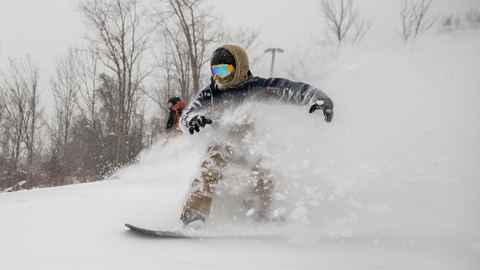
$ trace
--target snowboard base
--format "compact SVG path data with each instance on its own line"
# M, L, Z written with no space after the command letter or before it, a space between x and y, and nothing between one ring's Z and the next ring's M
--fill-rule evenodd
M134 232L145 235L154 236L164 238L193 238L193 236L190 236L181 231L177 231L171 230L173 231L165 230L154 230L142 228L129 224L125 224L125 226Z
M287 236L285 234L277 232L262 233L248 232L237 232L239 233L225 232L221 233L203 230L199 231L191 231L179 229L169 230L157 230L147 229L132 225L128 223L124 225L131 230L131 231L142 235L163 238L251 238L255 239L278 238L284 238Z

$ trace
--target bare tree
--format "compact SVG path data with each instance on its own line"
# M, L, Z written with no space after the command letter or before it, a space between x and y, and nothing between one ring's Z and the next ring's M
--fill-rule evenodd
M157 48L161 55L157 59L157 64L159 68L160 76L157 76L157 80L161 89L156 95L157 95L158 104L166 110L166 102L168 98L176 95L180 96L188 103L192 97L196 94L194 87L195 83L194 82L195 78L192 74L193 70L188 47L186 40L182 32L177 28L168 28L166 25L160 36L161 41L158 48Z
M13 59L10 59L10 68L8 74L2 74L4 81L4 87L7 91L7 102L6 111L7 113L5 126L8 131L7 140L10 141L9 146L11 147L8 151L15 171L18 166L20 161L22 143L24 138L25 114L27 110L27 104L25 96L25 86L22 82L22 79L17 70L18 69Z
M115 165L116 159L116 151L111 151L116 149L117 133L116 134L117 124L121 119L122 115L120 114L121 96L117 90L118 88L118 82L115 77L102 73L100 76L100 85L97 91L101 105L99 118L102 119L102 133L105 147L102 147L106 156L105 161L106 163ZM141 142L143 134L143 119L138 116L144 116L145 110L141 101L141 96L137 95L135 99L131 101L136 109L130 120L128 138L126 138L125 152L126 154L125 158L129 161L133 159L137 153L141 150L142 146ZM107 168L107 170L114 169L112 168ZM142 130L138 130L140 127Z
M27 86L27 95L28 109L26 121L25 132L25 141L27 152L27 165L30 171L31 171L33 163L34 152L36 147L42 143L38 140L38 136L42 122L44 110L41 105L39 83L40 78L39 75L39 68L32 62L30 57L28 56L26 64L23 68L25 73L25 82Z
M459 29L462 27L461 18L458 16L449 15L445 15L440 18L441 29L444 30L450 31Z
M3 126L4 120L5 108L6 104L6 100L7 94L4 89L0 83L0 96L2 97L0 100L0 131ZM0 135L1 137L1 132Z
M7 93L3 87L1 82L0 85L0 96L3 98L0 98L0 159L8 150L7 144L8 144L7 140L6 123L5 125L6 119L6 111L7 97Z
M158 76L159 86L158 93L150 96L155 96L155 100L166 113L166 100L173 95L181 96L186 103L190 102L200 90L202 84L207 82L208 76L203 76L202 68L207 63L214 48L222 43L234 43L241 46L248 51L259 43L255 43L260 31L251 29L233 30L222 27L222 18L214 16L212 7L205 5L205 0L157 0L160 8L158 12L159 26L157 64L161 69ZM254 62L259 58L253 58Z
M157 13L161 19L159 23L163 45L163 52L159 55L170 59L163 59L164 64L163 68L171 71L166 75L173 75L176 79L179 88L179 93L182 97L188 103L191 97L200 90L201 78L201 68L208 57L207 52L213 45L215 41L218 41L219 33L214 30L218 29L212 24L214 20L211 14L211 7L203 6L204 0L158 0L161 10ZM176 73L175 75L170 72Z
M435 14L431 14L431 10L434 4L434 0L419 0L412 2L409 0L404 0L401 7L400 16L402 24L402 36L405 42L407 42L412 39L414 39L421 34L425 32L434 25L434 23L438 20L439 16Z
M231 29L221 28L219 31L221 35L220 42L226 43L230 43L235 44L241 47L248 53L249 57L250 66L256 65L258 61L264 54L264 49L260 50L260 54L253 54L253 52L259 49L262 45L258 38L262 30L251 28L240 27L235 29ZM219 25L223 25L221 22Z
M59 185L68 183L68 177L72 176L79 181L89 181L100 178L105 172L104 137L103 125L100 110L102 106L98 92L98 83L101 63L98 55L93 48L85 47L74 47L70 46L67 53L57 61L55 69L56 75L50 79L54 95L55 103L55 115L52 123L49 128L51 153L49 160L45 168L52 182ZM117 144L108 146L114 147Z
M11 159L15 169L19 166L21 156L26 156L26 164L29 171L32 169L34 153L36 148L40 143L38 139L39 130L41 126L41 120L43 116L43 109L40 104L39 77L39 70L28 55L26 61L21 61L14 59L9 59L10 63L8 73L2 73L3 82L2 80L3 88L7 91L6 114L5 124L9 134L8 139L11 143ZM27 153L22 154L24 149Z
M121 164L127 162L126 142L127 140L132 118L137 108L135 106L141 83L148 73L143 71L140 67L143 55L149 47L148 38L153 29L147 26L146 18L148 10L142 7L139 0L81 0L77 7L84 17L90 31L86 38L90 41L94 52L105 67L114 73L117 81L118 103L119 116L115 131L116 139L116 163Z
M354 7L353 0L323 0L321 3L321 11L325 18L327 24L326 35L328 39L339 46L347 44L353 44L360 41L365 35L373 23L369 20L361 19L358 7Z
M55 104L55 112L54 125L52 128L52 137L56 138L56 142L53 146L59 153L59 157L66 162L68 142L71 136L71 129L75 115L77 102L76 99L80 89L75 60L73 55L74 51L70 48L68 54L57 60L55 67L55 75L51 77L50 82L53 92Z
M97 80L99 76L100 62L98 55L93 49L85 48L70 48L69 52L74 62L75 73L77 76L79 91L76 96L76 105L80 112L80 113L92 128L96 129L99 122L97 115L98 115L98 110L96 94L97 87Z

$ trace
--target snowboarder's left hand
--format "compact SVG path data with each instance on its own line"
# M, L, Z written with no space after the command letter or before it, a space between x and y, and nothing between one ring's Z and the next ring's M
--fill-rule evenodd
M332 120L334 111L333 110L332 106L327 106L329 105L325 104L323 100L319 100L314 104L312 105L309 111L309 113L312 113L317 110L323 109L323 113L325 117L325 121L329 124Z

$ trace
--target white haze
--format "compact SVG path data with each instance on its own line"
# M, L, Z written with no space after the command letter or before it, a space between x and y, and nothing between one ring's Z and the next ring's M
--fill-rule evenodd
M480 269L480 263L480 88L480 34L476 31L461 31L424 38L409 46L401 44L372 49L362 47L346 48L336 55L318 52L315 58L318 68L305 80L325 91L335 102L335 115L332 123L324 123L322 113L308 114L308 107L272 104L264 105L250 104L227 116L225 122L255 120L257 137L247 142L245 150L266 156L265 163L276 176L277 182L272 210L286 218L285 226L278 228L251 224L245 216L248 209L242 208L243 190L221 189L212 206L212 216L207 222L207 231L236 233L272 231L286 235L286 239L218 239L184 240L155 239L135 236L122 226L126 222L154 228L173 228L181 226L179 216L190 183L203 159L208 144L216 135L210 126L194 137L188 134L168 142L162 139L139 155L139 163L125 168L107 181L63 187L0 194L0 268L5 269L305 269ZM237 171L241 183L245 172Z

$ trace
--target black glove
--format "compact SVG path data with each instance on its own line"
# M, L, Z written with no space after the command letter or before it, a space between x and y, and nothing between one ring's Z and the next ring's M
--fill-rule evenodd
M322 109L323 109L323 113L325 117L325 121L329 124L332 120L334 111L333 110L333 106L329 106L322 101L312 105L309 111L309 113L312 113L317 110ZM317 104L320 103L322 104Z
M193 135L195 131L198 132L200 131L200 127L204 128L206 124L212 124L212 120L210 119L208 119L204 116L194 116L189 122L189 133Z

